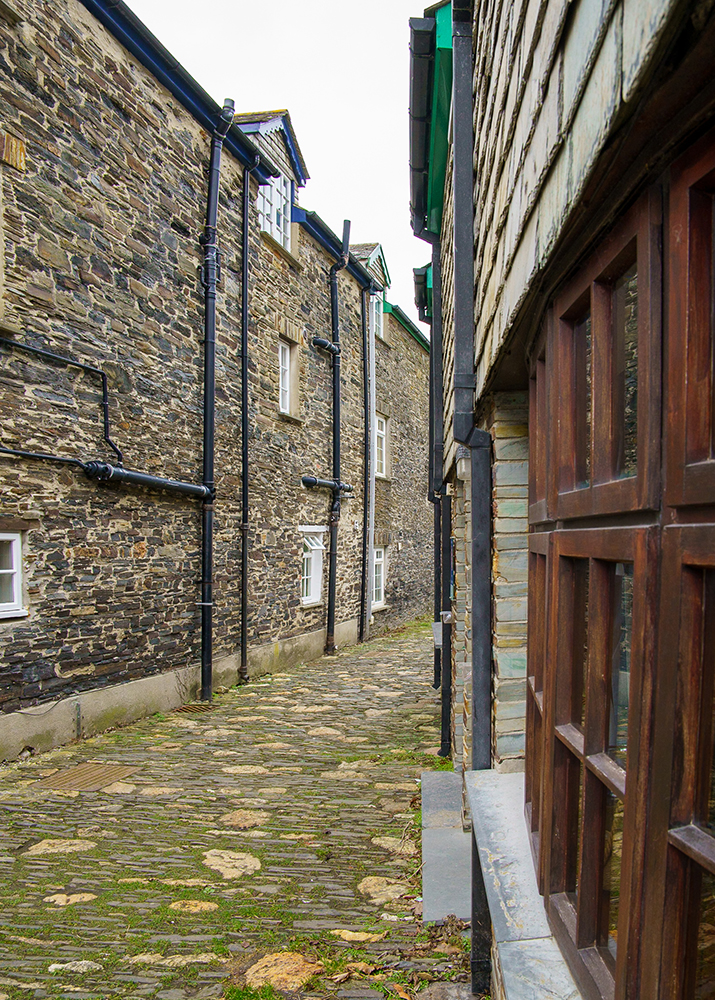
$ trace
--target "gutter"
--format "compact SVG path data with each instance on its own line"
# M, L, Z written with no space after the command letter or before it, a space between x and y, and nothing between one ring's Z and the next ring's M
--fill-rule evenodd
M453 95L452 99L454 216L453 240L454 246L454 418L453 431L456 441L467 445L474 425L474 391L475 387L474 346L473 181L472 53L472 37L471 20L457 20L456 15L453 24Z
M194 79L122 0L80 0L84 7L149 71L210 134L214 133L216 120L220 117L222 109ZM270 177L279 176L279 170L245 135L237 125L230 128L224 142L225 148L245 167L252 167L258 154L260 159L255 171L260 183L266 183Z
M400 324L426 352L430 353L430 342L402 309L400 306L384 301L383 313L392 314Z

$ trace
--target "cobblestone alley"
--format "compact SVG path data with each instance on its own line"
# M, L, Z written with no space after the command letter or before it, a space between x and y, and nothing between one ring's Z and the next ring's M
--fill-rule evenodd
M336 656L217 695L209 712L177 711L0 768L2 843L0 998L57 997L239 998L256 996L265 964L286 977L271 980L278 989L339 998L410 997L420 981L466 979L467 955L457 927L423 932L420 921L419 820L419 774L438 765L438 694L431 689L432 645L429 625L418 624ZM260 964L264 956L286 951L295 954Z

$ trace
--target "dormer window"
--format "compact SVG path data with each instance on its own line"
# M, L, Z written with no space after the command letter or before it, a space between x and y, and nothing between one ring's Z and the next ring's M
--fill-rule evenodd
M371 306L373 330L375 336L380 339L384 339L383 328L383 292L379 292L371 295Z
M269 183L259 186L257 203L260 223L262 230L268 233L287 250L291 250L291 229L292 181L283 175L270 178Z

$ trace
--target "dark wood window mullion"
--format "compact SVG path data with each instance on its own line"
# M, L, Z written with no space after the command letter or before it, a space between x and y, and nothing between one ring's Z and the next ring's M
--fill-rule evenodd
M605 747L607 724L608 664L610 655L612 614L610 596L610 565L600 560L591 560L590 570L589 619L589 664L587 673L586 722L584 738L586 756L603 753ZM603 849L605 804L604 799L606 789L602 781L590 769L586 769L584 784L584 815L581 854L582 889L578 900L577 947L583 948L595 945L598 938L603 877Z
M592 286L592 355L593 359L592 382L593 389L592 450L592 484L613 480L618 444L618 436L613 425L612 387L613 383L613 358L612 301L611 286L596 281Z

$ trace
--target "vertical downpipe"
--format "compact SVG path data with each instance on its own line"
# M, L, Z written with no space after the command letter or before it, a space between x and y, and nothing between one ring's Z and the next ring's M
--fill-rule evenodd
M330 655L335 654L335 610L336 594L338 525L341 511L341 447L340 426L341 408L340 379L341 373L338 292L338 272L347 266L349 255L349 244L350 222L345 220L344 225L342 251L340 258L330 267L330 286L332 341L333 403L332 411L333 421L333 478L334 484L329 525L330 548L329 559L328 603L325 654Z
M241 620L239 683L247 683L249 679L247 659L247 640L248 606L247 600L248 582L249 480L249 447L248 442L249 430L248 395L248 334L249 248L250 172L258 165L259 157L257 156L253 168L245 167L243 175L242 224L242 283L241 312L241 444L242 448L241 479Z
M362 538L360 607L359 626L359 641L363 643L369 636L369 610L366 606L367 601L369 502L369 477L371 446L371 425L369 405L369 369L367 319L369 296L369 288L361 291L361 316L363 367L363 394L364 440L363 491L363 515Z
M206 222L200 241L204 257L202 272L205 305L204 320L204 394L203 435L203 483L211 492L202 509L201 659L201 701L212 701L213 565L213 535L215 490L214 471L215 431L215 361L216 291L219 278L219 257L217 243L217 219L221 154L224 139L233 121L234 101L226 100L216 129L212 137Z
M451 549L452 519L451 498L450 494L443 494L441 504L442 552L441 556L442 572L442 616L443 622L442 633L441 680L441 741L439 756L450 757L452 748L451 731L452 697L452 599L451 594L452 572L452 553Z
M368 343L369 374L370 451L368 477L369 478L368 491L369 512L368 529L368 638L370 626L372 605L374 594L374 552L376 489L376 466L375 462L376 450L376 351L374 314L369 324ZM375 290L372 286L370 290L371 311L373 307L372 300Z

